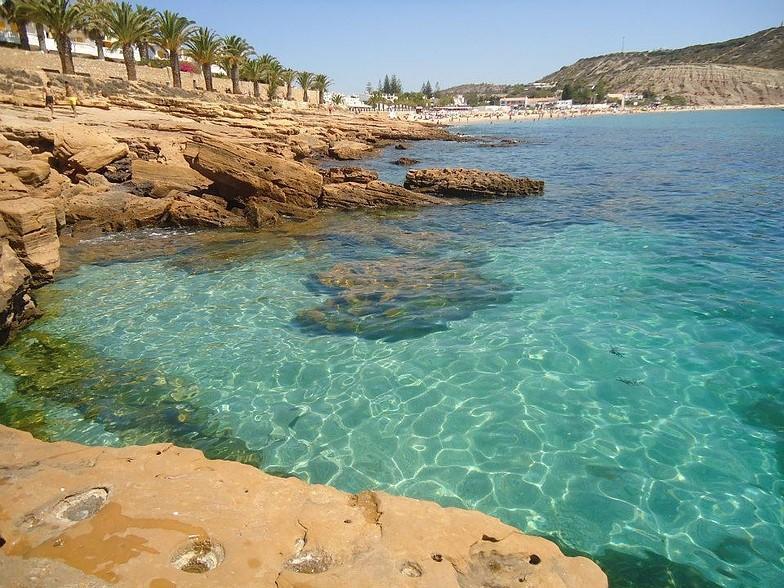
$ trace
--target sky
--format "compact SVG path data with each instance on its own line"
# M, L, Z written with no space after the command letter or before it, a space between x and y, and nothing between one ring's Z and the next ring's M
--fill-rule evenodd
M363 91L368 81L374 84L386 74L397 74L406 90L419 90L426 79L443 87L472 82L516 83L533 81L583 57L620 51L623 43L627 51L677 47L726 40L776 26L784 20L783 0L554 0L387 0L176 0L140 0L148 6L176 11L224 35L237 34L246 38L259 54L272 53L287 67L327 74L334 81L333 90L350 93Z

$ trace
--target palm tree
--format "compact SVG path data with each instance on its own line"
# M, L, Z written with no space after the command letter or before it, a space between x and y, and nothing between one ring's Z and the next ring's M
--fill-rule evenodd
M286 85L286 100L289 101L293 99L293 84L296 79L297 75L297 71L290 69L285 69L281 74L281 82Z
M343 95L336 93L334 93L331 98L332 103L336 106L342 105L344 103L344 99Z
M246 40L235 35L224 38L223 51L223 59L224 63L229 69L228 73L230 74L232 82L232 90L234 94L241 94L239 71L241 65L245 63L253 52L253 48L248 44Z
M207 91L214 91L212 77L212 65L219 61L223 44L222 39L213 31L205 27L197 29L185 45L186 49L186 55L192 59L201 66L205 82L205 87Z
M9 22L13 22L16 26L19 32L21 48L30 52L31 48L27 32L28 20L25 16L23 10L18 10L20 3L15 0L0 0L0 17Z
M297 72L296 79L303 91L303 101L308 103L308 90L312 89L312 85L314 81L314 74L306 71Z
M262 66L262 68L265 72L270 66L280 66L280 63L278 59L270 54L267 53L260 56L258 59ZM262 81L266 84L266 75L262 75Z
M48 27L56 41L63 74L74 74L74 67L69 34L73 31L83 28L85 22L80 5L72 0L25 0L18 5L17 9L23 17Z
M106 25L106 14L109 2L106 0L78 0L85 19L85 31L89 38L95 43L97 50L97 56L99 60L104 60L104 43L107 26Z
M133 50L134 46L141 39L148 37L152 28L152 21L148 18L148 14L132 7L129 3L123 2L119 4L115 3L110 4L106 15L107 31L114 39L113 48L121 47L129 81L136 81L136 65Z
M319 74L314 77L312 85L313 89L318 91L318 101L319 105L323 105L325 103L324 99L324 95L327 90L332 83L330 79L324 74Z
M264 80L266 72L265 65L258 58L247 61L241 66L240 75L242 79L252 82L253 86L253 91L254 97L259 98L260 96L260 83Z
M140 56L140 62L144 65L149 65L149 47L154 30L151 26L150 28L143 37L134 43L136 46ZM147 7L143 5L137 4L135 8L136 12L140 13L141 17L150 23L154 23L157 15L157 10Z
M284 71L285 71L281 64L276 60L275 62L269 64L266 69L265 76L267 87L267 97L271 101L277 98L277 91L283 83L282 76Z
M155 23L155 32L152 40L168 52L172 71L173 87L182 88L179 58L179 53L182 47L189 39L194 29L192 21L183 16L167 10L157 13Z

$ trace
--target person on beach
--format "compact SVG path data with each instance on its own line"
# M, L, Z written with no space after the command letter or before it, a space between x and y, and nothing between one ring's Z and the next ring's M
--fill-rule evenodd
M51 118L54 119L54 96L52 88L52 81L47 81L44 88L45 106L47 108L49 108L51 114Z
M66 81L65 84L65 92L66 100L71 107L74 119L77 115L76 107L78 100L77 95L70 83Z

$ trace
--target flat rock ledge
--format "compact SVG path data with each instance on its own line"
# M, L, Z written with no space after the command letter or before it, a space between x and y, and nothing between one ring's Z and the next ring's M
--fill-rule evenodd
M21 431L0 426L0 573L4 586L147 586L154 588L181 586L334 587L426 587L536 586L541 588L608 587L607 578L597 565L584 557L565 557L553 542L527 535L484 514L370 491L352 496L327 486L311 485L297 479L274 477L252 467L233 462L208 460L198 451L165 444L120 448L90 447L68 442L44 443Z
M425 193L448 198L483 198L536 195L542 194L544 190L544 181L523 177L517 177L497 172L469 169L457 168L455 169L425 169L408 171L404 184L404 188L417 192Z

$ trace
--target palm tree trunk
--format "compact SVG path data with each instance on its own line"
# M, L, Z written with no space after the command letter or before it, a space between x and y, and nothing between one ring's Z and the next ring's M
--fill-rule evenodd
M253 84L253 93L255 98L259 98L260 96L260 86L258 81L254 79Z
M104 48L103 44L104 42L104 36L101 34L97 34L95 42L97 50L97 55L98 59L102 61L105 59Z
M133 52L133 46L129 44L123 46L123 56L127 72L127 76L129 81L137 81L136 70L136 64Z
M319 104L320 105L324 105L324 94L323 90L318 90Z
M240 86L239 71L239 66L235 64L236 65L232 65L231 70L232 90L233 94L241 94Z
M179 60L179 56L177 51L170 50L169 53L172 72L173 86L176 88L181 88L182 86Z
M308 101L308 90L305 88L303 88L303 101L307 103Z
M74 74L74 69L73 60L72 60L70 43L67 35L62 34L58 36L57 41L58 52L61 63L61 70L63 74Z
M27 28L28 21L24 19L17 19L16 24L19 31L20 41L20 47L24 50L31 51Z
M211 64L202 64L202 69L205 85L206 90L210 92L214 91L213 86L212 75Z
M287 83L287 87L286 98L287 101L291 101L293 96L293 92L292 83Z
M36 32L38 40L39 48L40 52L47 53L46 41L45 27L40 23L36 23Z

